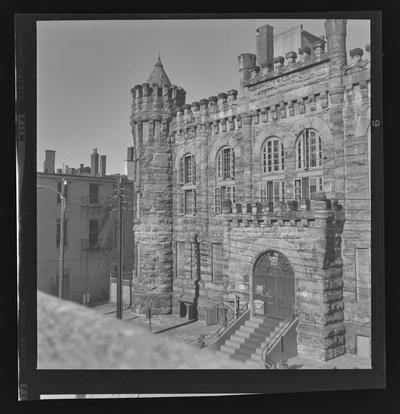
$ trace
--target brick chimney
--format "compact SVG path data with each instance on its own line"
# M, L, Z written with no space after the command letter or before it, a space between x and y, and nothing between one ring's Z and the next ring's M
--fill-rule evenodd
M45 160L43 164L43 169L44 173L54 174L55 172L55 155L56 151L52 150L45 150Z
M99 156L97 152L97 148L93 149L93 153L91 155L91 170L90 168L91 174L92 176L96 176L99 175Z
M274 40L273 27L269 25L265 25L257 29L256 42L257 40L257 60L258 66L263 67L267 66L272 69L274 62Z
M106 176L106 155L101 155L100 158L100 175L102 176Z

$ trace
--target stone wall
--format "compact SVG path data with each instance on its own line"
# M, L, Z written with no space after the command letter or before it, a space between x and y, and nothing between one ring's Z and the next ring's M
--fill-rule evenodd
M355 334L370 336L370 272L355 286L355 248L370 248L370 217L368 164L369 83L369 63L356 57L347 65L345 45L346 25L345 20L330 20L326 22L327 52L322 44L316 45L312 56L306 48L299 50L299 60L294 52L276 60L274 69L256 67L254 54L240 55L241 89L240 94L233 90L175 108L171 117L170 129L163 139L162 147L156 140L149 142L138 127L138 144L142 148L140 187L142 194L141 215L137 220L137 241L141 242L140 272L143 277L136 280L143 288L152 281L157 292L172 295L172 310L178 312L180 300L196 303L199 318L204 318L206 309L239 296L242 302L252 302L252 278L255 261L265 250L276 250L286 256L294 269L296 288L296 310L299 317L298 332L298 349L300 354L322 360L331 359L348 351L355 352ZM225 146L233 147L235 154L235 178L227 184L235 186L235 202L224 204L221 213L214 212L214 190L217 185L216 158L219 150ZM321 138L323 151L322 165L309 171L297 169L295 149L297 138L305 129L314 129ZM284 146L285 170L267 174L262 172L262 147L268 137L280 138ZM295 200L295 179L310 175L320 175L323 179L322 193L316 195L313 201ZM260 182L275 179L285 181L284 199L271 208L260 204ZM193 154L195 165L195 184L181 185L178 176L180 159L186 154ZM179 211L179 194L188 188L196 190L196 212L183 215ZM223 273L220 280L213 280L212 243L221 243L223 252ZM184 244L185 260L184 272L177 268L177 246L179 242ZM135 119L144 118L143 111L134 109ZM158 267L160 254L166 260ZM159 195L161 185L164 193Z

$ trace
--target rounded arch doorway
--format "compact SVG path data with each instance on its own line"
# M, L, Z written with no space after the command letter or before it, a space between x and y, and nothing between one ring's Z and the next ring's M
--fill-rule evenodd
M265 316L282 319L289 317L295 311L295 281L293 269L288 259L278 251L270 250L262 254L257 260L254 266L253 277L253 308L255 316Z

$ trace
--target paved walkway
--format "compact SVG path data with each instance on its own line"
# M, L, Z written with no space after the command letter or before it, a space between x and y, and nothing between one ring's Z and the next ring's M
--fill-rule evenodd
M152 317L152 332L158 335L164 335L173 338L177 341L193 345L198 345L198 339L201 334L210 335L218 329L218 325L207 326L205 321L189 321L185 318L181 318L175 315L157 315ZM326 362L317 361L299 356L292 357L288 361L289 369L371 369L371 363L369 359L360 358L353 354L346 354ZM123 319L138 326L144 327L149 331L149 322L144 315L136 314L129 309L123 311ZM115 304L108 303L94 307L93 309L109 317L116 318Z
M290 369L371 369L371 362L369 359L361 358L356 355L348 353L341 356L325 362L321 361L318 361L298 356L288 359L288 364Z
M219 325L213 325L207 326L205 321L190 321L186 318L182 318L176 315L153 315L151 321L151 332L156 334L170 337L180 342L195 345L198 343L198 339L201 334L207 335L211 335L218 329ZM133 312L129 309L123 310L123 320L144 328L150 330L149 322L145 315L140 315ZM115 304L109 303L93 307L93 309L108 317L116 318Z

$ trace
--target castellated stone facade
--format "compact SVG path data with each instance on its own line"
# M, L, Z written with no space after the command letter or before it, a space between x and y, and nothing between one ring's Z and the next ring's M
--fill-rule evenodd
M179 312L180 301L193 303L197 317L204 318L207 309L216 307L221 300L232 301L238 295L242 304L248 301L251 313L284 318L295 312L298 317L297 340L299 354L321 360L327 360L364 346L370 335L370 137L370 61L361 49L352 49L348 63L346 48L346 20L325 20L325 38L315 43L313 49L303 47L258 66L257 56L249 53L239 55L240 92L233 90L185 105L185 90L171 84L159 59L147 83L136 85L132 90L131 124L134 144L136 211L134 223L136 267L133 294L133 309L143 313L150 299L155 312L163 313ZM271 56L272 50L263 51L262 47L274 48L270 39L256 39L261 56ZM259 31L259 35L272 36L271 29ZM269 282L262 282L263 273Z

